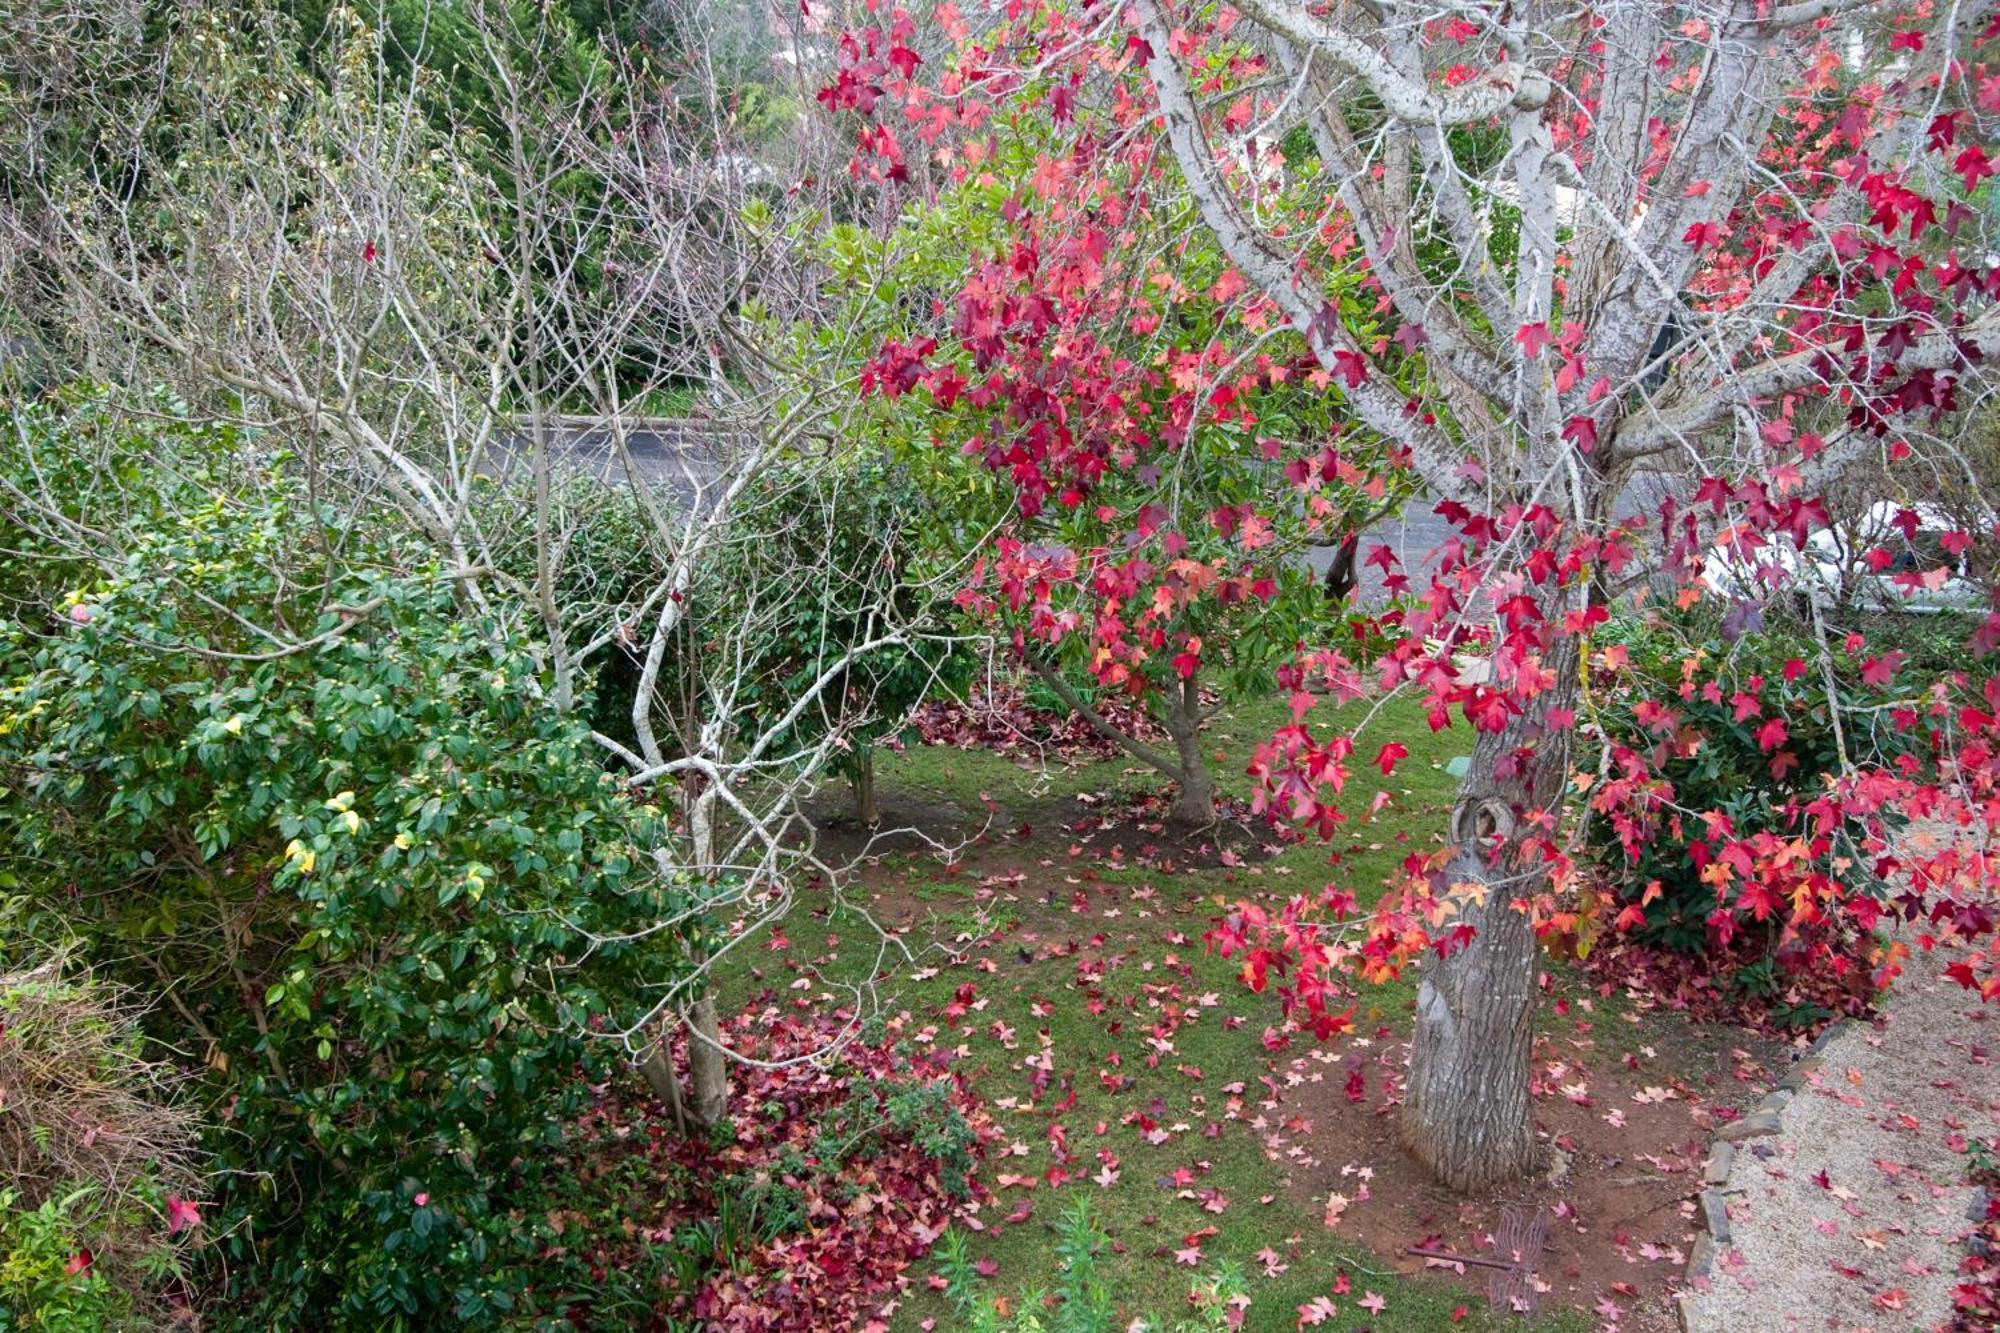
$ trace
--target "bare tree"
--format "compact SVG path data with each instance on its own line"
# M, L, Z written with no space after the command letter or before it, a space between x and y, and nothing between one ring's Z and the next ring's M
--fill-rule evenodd
M850 667L928 632L909 609L928 600L906 569L882 570L864 587L853 641L821 643L781 706L746 707L739 661L825 583L824 568L758 569L741 558L748 502L778 463L813 460L796 478L849 465L838 406L849 398L823 367L858 363L833 334L808 366L784 326L813 316L814 237L833 208L838 175L744 137L735 99L714 70L683 66L671 88L645 67L645 53L594 47L555 21L508 6L469 8L481 114L468 115L422 58L340 11L304 62L301 37L278 12L190 2L173 8L148 62L62 88L69 141L11 181L6 231L16 309L66 339L71 364L136 390L168 384L200 414L248 426L250 441L281 445L324 503L391 515L432 552L468 613L536 652L545 706L572 711L593 687L624 691L616 720L596 734L629 783L678 810L677 836L656 854L656 874L687 886L690 908L637 937L661 942L660 982L616 1029L665 1099L712 1124L726 1098L725 1052L706 970L731 942L725 928L781 915L804 871L837 885L840 868L820 861L802 801L874 706ZM664 391L700 383L700 425L665 428L652 414ZM686 1095L659 1045L667 1016L685 1016L693 1089ZM50 138L27 114L49 102L38 92L10 100L8 142ZM115 561L115 531L67 530L80 554ZM52 498L18 491L0 501L36 523L62 511ZM277 653L315 646L283 625L257 625ZM9 88L30 88L31 53L10 49ZM668 944L704 940L687 959Z

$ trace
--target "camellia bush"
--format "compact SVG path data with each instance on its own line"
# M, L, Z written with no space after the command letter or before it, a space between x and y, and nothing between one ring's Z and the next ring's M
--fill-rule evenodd
M228 1316L261 1326L306 1318L372 1327L393 1318L487 1323L526 1312L540 1221L516 1209L584 1089L578 1072L598 1058L585 1033L608 995L631 985L632 925L673 919L689 890L661 879L649 858L659 817L615 782L582 721L536 703L533 660L458 608L448 572L411 562L365 522L317 507L274 462L253 494L215 484L256 450L251 440L166 419L143 431L87 409L17 413L7 468L86 466L76 431L104 445L104 461L174 520L132 524L115 569L65 561L61 541L86 515L15 510L4 545L49 558L10 562L0 646L0 845L31 913L71 931L103 974L163 1000L161 1027L200 1066L215 1194L204 1221ZM674 976L674 934L658 930L644 940L649 979ZM337 577L317 583L319 541L348 554ZM295 643L275 646L258 625L288 625ZM85 504L93 483L80 475L72 491Z
M1892 723L1891 661L1866 654L1864 643L1849 643L1832 670L1821 670L1815 645L1776 630L1724 639L1710 622L1655 614L1599 634L1592 667L1596 707L1588 715L1606 748L1606 777L1591 791L1589 841L1618 901L1613 925L1677 951L1699 954L1711 944L1726 949L1744 931L1762 936L1765 954L1834 925L1867 927L1867 903L1885 904L1884 886L1855 882L1854 920L1821 916L1780 894L1780 883L1734 872L1782 865L1767 850L1807 831L1806 807L1859 761L1893 767L1903 757L1921 763L1919 738ZM1809 857L1859 856L1867 828L1823 824L1805 834Z

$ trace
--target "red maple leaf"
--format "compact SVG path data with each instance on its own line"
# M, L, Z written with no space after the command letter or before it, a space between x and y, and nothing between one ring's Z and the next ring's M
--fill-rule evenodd
M1524 355L1531 359L1538 357L1543 348L1547 346L1551 340L1547 322L1538 321L1521 324L1514 336Z

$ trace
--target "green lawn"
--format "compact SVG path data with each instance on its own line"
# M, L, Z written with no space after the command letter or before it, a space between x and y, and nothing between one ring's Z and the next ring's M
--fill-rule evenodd
M1222 900L1313 889L1333 875L1361 889L1378 884L1403 856L1435 839L1455 784L1444 771L1464 733L1431 734L1419 709L1392 702L1377 717L1365 750L1394 737L1411 750L1393 779L1394 802L1341 845L1337 872L1324 845L1293 846L1263 863L1162 875L1065 854L1060 839L1038 838L1017 851L1004 837L974 851L954 874L930 857L890 857L854 895L917 914L905 942L922 955L879 981L882 1009L908 1012L907 1033L932 1026L998 1119L1006 1141L984 1172L999 1198L982 1213L971 1252L995 1265L990 1292L1016 1302L1054 1282L1053 1227L1070 1195L1085 1192L1114 1243L1100 1265L1123 1316L1180 1317L1192 1279L1226 1260L1243 1270L1252 1299L1247 1328L1293 1329L1299 1306L1349 1283L1326 1327L1413 1330L1498 1327L1481 1298L1443 1279L1411 1281L1327 1228L1316 1207L1287 1193L1289 1177L1264 1151L1258 1078L1274 1064L1261 1035L1281 1017L1275 997L1248 992L1230 964L1205 950L1201 936ZM1151 785L1124 760L1034 771L987 753L914 747L878 766L886 811L902 799L961 808L973 820L994 801L1010 823L1048 818L1076 793ZM876 961L878 938L857 912L814 913L802 902L785 924L791 962L829 983L861 981ZM1283 718L1276 708L1242 707L1217 717L1211 737L1228 790L1247 795L1243 767L1253 745ZM750 949L726 983L726 999L744 1000L755 986L795 981L773 971L769 951ZM1361 1012L1401 1026L1413 989L1408 980L1364 994ZM898 1329L952 1318L941 1298L924 1291L900 1313ZM1053 1126L1066 1135L1072 1179L1054 1189L1042 1177L1057 1162ZM1365 811L1380 775L1363 763L1350 790L1352 808ZM943 1008L970 982L978 1007L948 1027ZM962 951L956 963L932 947L939 938ZM1088 888L1087 910L1071 912L1071 895ZM1359 1305L1371 1292L1382 1299L1379 1313ZM1555 1317L1536 1327L1587 1327ZM1037 1096L1034 1064L1049 1074ZM1021 880L989 881L1018 868ZM765 978L747 976L753 956Z

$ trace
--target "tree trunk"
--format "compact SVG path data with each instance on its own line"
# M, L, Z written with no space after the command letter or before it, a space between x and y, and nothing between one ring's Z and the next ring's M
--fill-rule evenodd
M1166 711L1166 725L1175 744L1178 764L1177 794L1171 814L1177 822L1196 827L1206 826L1215 820L1215 788L1200 748L1202 722L1198 673L1185 678L1176 697L1171 695Z
M680 1078L673 1065L668 1042L670 1020L662 1020L660 1038L649 1050L640 1063L640 1069L655 1096L667 1104L674 1116L676 1134L685 1135L687 1128L684 1094Z
M719 1122L726 1111L729 1089L727 1058L723 1051L712 976L702 978L708 987L685 1015L688 1026L688 1114L695 1124L707 1130ZM717 871L714 861L716 792L704 782L694 793L687 809L691 857L706 883L714 883ZM710 960L704 956L697 965L705 968Z
M1555 682L1501 733L1480 733L1452 818L1454 854L1446 874L1461 906L1457 921L1474 928L1472 939L1443 958L1427 953L1420 971L1409 1087L1401 1120L1403 1140L1413 1155L1450 1188L1471 1193L1514 1180L1533 1172L1541 1161L1528 1097L1536 1004L1537 939L1526 915L1511 904L1542 889L1541 872L1519 847L1533 812L1558 810L1566 784L1571 721L1548 722L1550 709L1571 709L1577 697L1577 643L1564 637L1544 662L1555 672ZM1533 746L1531 759L1509 773L1523 746Z
M721 1049L719 1024L714 996L711 992L695 1002L689 1015L690 1030L688 1048L691 1119L704 1129L715 1127L725 1114L728 1095L727 1063Z
M864 828L874 829L880 821L876 800L875 772L872 746L864 744L859 751L851 780L855 801L856 816Z
M1443 961L1429 956L1420 973L1409 1089L1401 1122L1404 1141L1414 1156L1447 1186L1468 1193L1529 1175L1539 1161L1528 1093L1533 1032L1536 943L1526 918L1496 891L1483 907L1469 908L1461 918L1478 932L1473 942ZM1460 852L1450 871L1454 882L1486 883L1487 870Z

